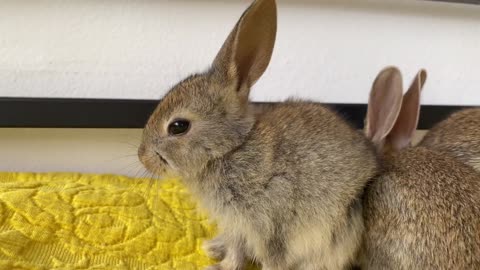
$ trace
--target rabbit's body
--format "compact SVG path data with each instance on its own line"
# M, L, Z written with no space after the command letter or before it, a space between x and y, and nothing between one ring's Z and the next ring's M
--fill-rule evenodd
M244 239L247 252L263 262L268 261L276 262L275 269L288 269L293 266L297 269L342 269L354 260L363 232L362 210L360 196L366 183L376 172L376 162L373 151L361 134L351 128L334 114L318 104L299 102L288 102L265 110L241 145L221 158L211 161L202 173L187 182L188 184L218 220L226 233L233 234ZM342 134L342 140L337 140L338 134Z
M421 147L415 147L385 158L385 171L366 190L364 203L365 211L366 240L364 250L367 258L363 269L480 269L480 184L480 176L470 167L463 164L452 158Z
M471 109L467 109L454 113L445 120L436 125L428 132L419 145L424 146L430 149L453 156L465 163L473 167L478 171L480 171L480 108L473 108Z
M402 82L400 72L394 68L387 68L379 74L372 88L367 116L367 135L376 145L383 163L383 172L367 187L364 198L365 238L362 257L362 269L386 269L399 270L424 269L480 269L480 175L471 167L448 155L422 147L408 148L417 125L420 102L420 90L426 78L425 71L420 72L402 101Z
M207 252L223 260L209 269L230 270L243 270L245 258L250 257L260 262L265 270L299 269L312 270L344 269L350 265L356 257L364 230L360 197L366 184L377 172L377 162L375 152L366 138L333 113L319 104L297 101L288 101L280 105L255 107L248 100L250 89L266 69L271 57L276 34L276 6L274 0L257 0L244 13L220 50L208 71L187 78L176 85L163 98L146 125L139 151L140 160L151 171L159 175L168 174L178 175L219 223L222 234L206 245Z

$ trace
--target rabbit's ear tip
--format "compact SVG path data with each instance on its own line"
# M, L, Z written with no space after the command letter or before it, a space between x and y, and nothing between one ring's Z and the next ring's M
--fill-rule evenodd
M424 90L423 89L423 87L427 79L428 75L427 70L423 68L419 70L416 76L416 80L413 81L418 84L417 89L418 87L418 91Z
M427 70L423 68L422 68L418 71L418 75L422 77L422 78L426 78L428 74Z
M374 83L374 85L378 83L386 83L386 81L393 81L397 84L401 83L402 77L401 71L400 71L398 67L394 66L388 66L384 68L377 74L377 77Z
M381 71L397 72L400 72L399 68L397 66L391 65L392 66L388 66L382 69Z
M421 78L423 82L427 79L428 75L428 73L426 69L422 68L423 69L420 69L419 73L418 73Z

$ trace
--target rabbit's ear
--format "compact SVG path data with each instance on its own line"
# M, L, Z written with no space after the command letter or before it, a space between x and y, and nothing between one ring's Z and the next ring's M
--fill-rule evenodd
M230 34L217 55L213 63L213 67L216 72L220 72L229 80L238 83L237 91L239 95L248 98L248 93L250 88L262 75L266 69L270 61L272 54L276 37L277 19L276 5L275 0L256 0L251 5L243 14Z
M400 111L402 104L402 77L400 71L395 67L387 67L378 74L374 82L370 93L367 114L365 132L367 137L379 148L383 146L385 139L394 126Z
M404 94L401 110L396 122L387 139L389 144L393 147L394 150L399 150L409 146L417 128L419 117L421 104L420 103L421 91L427 77L427 72L423 69L418 72L405 96Z

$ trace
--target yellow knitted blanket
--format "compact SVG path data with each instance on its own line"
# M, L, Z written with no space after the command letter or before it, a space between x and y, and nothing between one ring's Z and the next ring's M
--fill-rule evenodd
M48 173L44 174L24 173L0 173L0 269L112 269L119 270L136 269L161 270L168 269L197 270L213 263L201 250L201 242L206 238L211 238L215 232L214 226L208 222L205 215L196 209L196 205L181 184L174 179L160 182L147 179L136 179L113 175L91 175L67 173Z

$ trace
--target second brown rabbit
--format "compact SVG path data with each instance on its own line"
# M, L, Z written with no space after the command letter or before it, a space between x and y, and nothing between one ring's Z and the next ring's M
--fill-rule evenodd
M422 147L408 148L417 126L420 104L420 92L426 77L425 71L421 71L406 94L402 97L402 78L398 69L391 67L385 69L377 77L371 90L367 116L366 134L375 144L383 162L383 173L367 187L364 199L364 212L366 231L362 259L362 269L393 269L397 270L428 269L480 269L480 174L471 167L447 155Z

